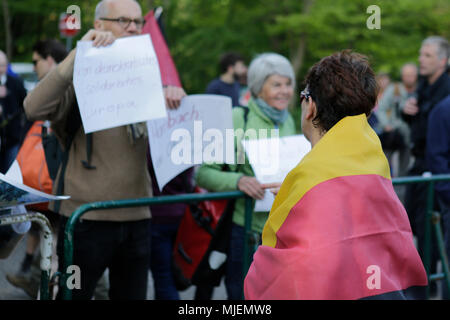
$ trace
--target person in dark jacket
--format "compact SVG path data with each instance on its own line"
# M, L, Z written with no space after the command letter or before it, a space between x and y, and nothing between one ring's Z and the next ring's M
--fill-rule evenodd
M23 105L23 101L27 94L23 82L20 78L9 75L7 73L8 60L4 52L0 50L0 130L1 138L0 161L0 173L6 173L16 156L25 135L25 119Z
M32 298L36 300L39 287L41 270L39 269L40 254L35 255L36 249L38 248L40 241L39 225L33 223L27 238L26 250L24 259L18 272L14 274L6 273L6 278L12 285L22 289ZM33 49L32 59L35 71L39 80L43 79L53 68L67 56L67 51L65 45L55 39L39 40L34 44ZM58 215L50 211L43 211L42 213L48 218L52 225L53 230L57 229L58 219Z
M407 100L403 109L403 117L410 126L412 147L412 153L415 158L414 164L409 171L409 176L417 176L430 171L425 158L427 140L428 118L430 113L438 103L446 97L450 92L450 79L446 72L447 62L449 55L449 44L447 40L441 37L433 36L425 39L422 43L419 59L419 73L421 77L417 89L416 96ZM405 207L411 222L413 233L418 237L418 248L423 259L425 232L425 220L427 185L419 183L408 185L405 197ZM435 269L437 257L437 250L434 249L432 270Z
M173 247L180 222L186 210L186 204L182 203L171 203L173 204L155 205L151 206L152 217L151 234L151 251L150 268L153 277L155 294L155 300L179 300L179 294L176 287L173 271L173 262L172 255ZM160 192L153 166L150 152L148 152L148 167L152 183L153 195L157 196L182 194L191 192L193 188L193 176L194 168L189 168L174 178L164 186Z
M437 105L430 114L428 121L427 144L426 155L427 165L433 174L450 174L450 94ZM450 257L450 181L444 181L435 183L435 189L438 201L440 205L444 235L447 257ZM449 294L448 288L444 287L444 299L449 299Z
M239 102L241 88L238 79L247 73L247 68L245 65L244 60L239 54L231 52L223 54L219 62L220 72L220 76L209 83L206 89L206 94L214 94L227 96L232 99L232 107L240 105L240 100Z

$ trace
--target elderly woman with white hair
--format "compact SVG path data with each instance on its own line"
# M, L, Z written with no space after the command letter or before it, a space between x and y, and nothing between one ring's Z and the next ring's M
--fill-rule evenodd
M196 181L199 186L213 192L240 190L254 199L264 199L265 189L271 186L261 184L256 178L251 166L246 158L241 142L242 139L258 138L264 130L267 135L261 138L270 138L273 129L278 129L278 137L286 136L295 134L295 123L287 108L293 97L295 82L295 74L289 61L283 56L273 53L266 53L258 56L251 62L248 72L248 85L252 96L248 104L248 112L241 108L233 108L233 121L235 132L235 148L237 165L214 164L205 164L200 167L196 176ZM226 264L225 281L228 299L241 299L243 291L243 277L242 273L243 263L244 223L244 199L238 199L235 204L232 220L233 221ZM252 218L252 231L260 235L268 216L268 212L254 212ZM241 129L248 130L252 128L256 135L245 135ZM241 160L245 158L245 163Z

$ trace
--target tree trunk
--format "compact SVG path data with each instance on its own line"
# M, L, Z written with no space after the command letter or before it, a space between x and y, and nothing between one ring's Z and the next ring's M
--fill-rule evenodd
M5 33L6 49L6 54L8 58L9 61L13 60L12 59L13 50L12 45L12 33L11 28L10 17L7 0L2 0L2 4Z
M291 62L293 66L295 74L298 75L300 71L304 61L304 57L305 55L307 38L306 34L302 33L300 36L299 41L296 48L293 48L291 56ZM314 0L305 0L304 3L303 11L302 13L306 15L309 13L312 6L314 2Z

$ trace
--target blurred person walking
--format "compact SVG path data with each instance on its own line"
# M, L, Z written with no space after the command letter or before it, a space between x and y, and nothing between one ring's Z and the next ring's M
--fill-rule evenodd
M239 80L246 74L247 68L241 55L233 52L229 52L222 55L219 62L219 66L220 76L209 83L206 89L206 93L209 94L225 95L232 99L232 106L240 106L241 86Z
M417 66L411 63L402 66L401 71L401 83L394 83L388 86L380 100L378 106L376 113L378 120L378 125L381 131L380 138L383 148L390 163L392 165L397 169L394 176L404 176L408 173L410 158L410 133L408 124L403 119L401 114L407 99L414 96L416 91L418 74ZM392 157L395 152L399 154L398 163L392 164Z
M26 247L26 252L19 271L15 274L7 274L6 277L11 284L22 289L31 297L35 299L37 296L40 280L40 267L39 269L40 253L35 257L34 255L40 241L40 226L33 223L27 238ZM51 39L39 41L33 45L32 61L35 71L39 80L41 80L52 70L66 57L68 52L63 44L56 40ZM54 231L57 230L58 220L58 214L47 210L41 212L48 218L52 225ZM36 131L42 131L43 121L37 121L32 125L38 128ZM29 161L32 159L19 159L19 166L21 161ZM42 166L38 162L36 166ZM43 154L43 149L40 150ZM42 147L42 138L41 145Z
M429 115L428 124L427 141L426 158L428 167L433 174L450 174L450 94L445 99L438 103ZM437 199L439 203L445 242L447 256L448 260L450 256L450 181L435 182L435 188ZM444 283L443 299L450 299L449 289Z
M5 174L13 162L16 157L27 130L25 126L25 116L23 106L23 101L27 93L22 80L7 73L8 69L8 59L5 53L0 50L0 144L0 172Z

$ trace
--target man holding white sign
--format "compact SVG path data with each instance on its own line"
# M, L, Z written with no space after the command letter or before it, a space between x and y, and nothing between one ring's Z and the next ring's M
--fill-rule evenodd
M83 98L75 95L73 80L74 74L74 63L77 49L75 49L57 67L44 78L25 100L26 115L32 120L51 120L53 129L62 144L69 152L65 172L60 168L54 192L58 192L58 185L62 182L64 186L64 193L70 195L71 199L62 203L59 211L63 217L58 240L58 255L62 258L63 230L68 216L79 206L89 202L148 197L152 195L150 178L146 166L146 153L147 147L146 130L144 124L132 124L94 132L90 141L82 128L78 100ZM149 238L151 213L148 207L92 211L84 215L75 228L73 262L81 269L81 289L72 290L73 299L91 299L96 283L106 268L109 268L111 299L145 299L146 295L150 248ZM103 0L96 7L94 27L83 36L82 41L92 41L92 46L98 48L97 54L105 53L117 38L140 35L144 22L139 4L132 0ZM172 83L165 82L163 77L164 91L167 107L176 109L185 93L181 87L175 88ZM160 51L155 48L162 74L174 73L172 61L160 61L169 57L158 55ZM166 45L160 41L152 44L156 47ZM124 55L123 59L134 59Z

